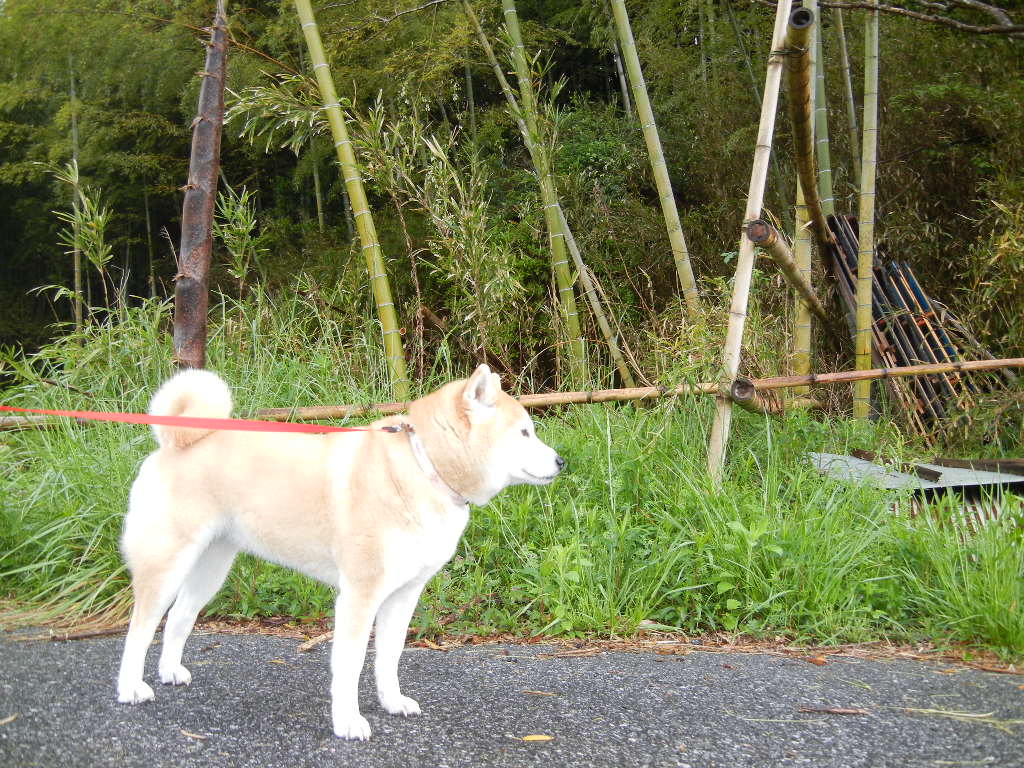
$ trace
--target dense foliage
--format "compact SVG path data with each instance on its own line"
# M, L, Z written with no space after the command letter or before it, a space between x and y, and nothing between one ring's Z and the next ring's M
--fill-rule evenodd
M936 637L1023 654L1021 500L1006 499L1003 520L970 537L946 507L912 521L898 498L821 477L806 460L807 451L869 448L898 461L918 450L884 419L872 424L801 412L773 422L740 412L723 488L712 487L702 462L712 403L687 400L653 407L568 409L545 417L540 427L574 467L550 489L515 489L475 516L456 559L432 583L414 623L419 632L630 632L644 620L691 632L721 629L820 641ZM140 410L170 368L169 327L183 183L211 0L0 0L0 347L5 403L30 406ZM487 359L518 392L559 384L558 330L542 206L532 160L459 2L319 2L318 21L361 163L399 310L414 390L423 391ZM694 319L685 312L640 128L622 100L605 0L521 0L518 5L541 108L539 121L562 203L632 365L653 383L708 377L717 369L759 109L752 81L762 82L773 10L760 2L636 0L628 4L705 310ZM377 401L390 394L365 270L292 2L230 3L229 95L211 308L210 364L231 381L243 417L262 406ZM881 124L878 212L881 252L909 260L931 294L951 305L996 356L1020 355L1024 346L1024 62L1019 35L981 35L889 15L882 23ZM74 620L87 613L122 620L130 597L116 544L131 476L152 442L144 429L64 423L53 429L3 433L0 450L0 608L15 600L22 620ZM327 588L245 557L212 607L225 614L321 616L331 605ZM760 376L785 372L789 335L789 294L773 269L757 269L745 340L744 372ZM854 213L856 197L834 11L825 11L823 32L838 208ZM1019 390L951 435L989 453L1020 450L1024 400ZM795 178L788 125L779 119L766 215L790 226ZM820 336L818 369L843 366L851 350L840 320ZM73 332L71 255L76 246L83 253L88 323ZM854 10L845 17L854 89L859 94L863 19ZM472 1L489 37L505 55L499 2ZM616 380L588 319L593 384Z
M451 332L456 353L544 381L552 376L554 336L544 227L533 169L491 71L457 2L397 6L358 0L324 5L317 14L340 93L351 102L377 222L401 311L409 358L425 365L419 306ZM71 285L71 265L54 211L70 210L72 194L52 173L76 156L85 188L109 209L106 238L111 248L105 278L89 266L85 291L92 307L171 291L181 198L206 25L213 16L211 0L7 0L0 11L0 343L34 346L57 333L51 324L73 316L67 295L33 288ZM1018 354L1021 341L1012 310L1022 292L1020 200L1024 191L1024 82L1019 39L979 36L888 15L883 21L879 225L885 251L911 260L931 291L974 323L995 354ZM237 111L224 139L223 177L249 204L251 255L220 246L215 281L238 294L255 280L270 290L294 290L296 273L311 274L313 285L342 284L344 319L361 324L371 315L361 265L329 141L316 127L316 96L291 2L230 3L229 105ZM602 0L526 0L519 5L553 144L558 186L582 250L642 363L654 364L644 345L662 312L676 317L676 280L639 127L622 106L610 19ZM744 55L761 82L773 10L753 3L646 0L629 6L700 288L711 298L714 278L728 275L742 211L758 109ZM825 11L824 34L832 147L841 211L856 209L835 19ZM767 207L783 223L791 219L794 177L787 125L780 119ZM288 99L310 121L267 134L253 128L254 87L272 102ZM860 90L861 16L846 13L855 92ZM497 2L475 4L488 33L502 51ZM318 225L316 181L322 189L324 225ZM444 153L427 151L430 137Z

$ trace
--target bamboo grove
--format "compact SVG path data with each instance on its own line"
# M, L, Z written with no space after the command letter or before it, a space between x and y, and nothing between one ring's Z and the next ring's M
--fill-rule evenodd
M393 400L404 400L440 354L489 362L532 388L577 389L644 383L680 373L667 364L651 365L653 349L674 346L721 382L708 469L720 473L729 429L732 381L748 370L742 354L749 303L762 303L791 328L791 339L758 374L819 371L813 360L850 360L870 369L872 255L880 236L937 276L929 287L978 323L997 356L1012 356L1020 334L1000 311L1024 292L1007 261L995 267L1006 292L973 305L961 288L980 281L989 249L1013 236L1021 214L1012 207L1024 165L1019 77L988 93L992 77L1019 66L1019 42L1011 35L976 36L898 16L885 16L888 38L877 11L848 11L779 2L772 8L700 0L684 3L454 1L381 10L369 2L322 6L299 1L235 14L227 3L228 70L221 195L240 189L253 202L250 252L227 255L240 299L253 284L290 291L299 272L342 285L348 322L371 316ZM214 17L201 1L168 18L138 1L114 19L103 2L45 0L46 23L61 40L61 19L82 14L82 33L58 62L23 34L38 17L22 2L8 2L0 14L7 55L0 123L11 138L0 166L0 195L43 203L47 211L74 207L68 258L58 250L54 219L9 213L5 284L61 287L15 303L1 330L8 342L39 338L46 313L82 326L149 295L161 296L188 269L181 209L184 124L199 85L183 61ZM860 220L858 302L863 314L849 335L836 328L823 271L831 237L826 219L838 213ZM104 265L90 271L81 217L101 194L113 213ZM45 157L81 166L84 183L71 196L54 187ZM937 75L941 52L963 49L974 69ZM722 333L716 346L684 351L696 328L713 325ZM872 392L863 384L854 399L856 416L872 412ZM131 74L116 65L127 50L146 66ZM776 273L776 289L759 296L759 282ZM212 283L223 290L225 271L214 260ZM762 253L779 264L778 273L756 259ZM971 257L950 256L953 243ZM745 199L737 187L750 176ZM934 58L910 52L937 49Z

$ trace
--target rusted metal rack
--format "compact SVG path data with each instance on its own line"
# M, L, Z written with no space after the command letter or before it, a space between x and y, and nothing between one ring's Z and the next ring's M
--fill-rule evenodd
M954 362L964 359L963 351L984 352L962 324L944 307L926 294L908 262L876 257L873 270L872 300L873 304L872 353L875 365L882 367ZM1001 380L991 377L973 377L968 373L951 372L886 382L891 396L903 412L910 427L929 442L934 442L939 422L952 417L969 419L969 411L980 396L1000 386ZM852 335L855 320L858 241L857 224L855 217L829 216L828 223L836 243L829 247L828 261L844 305Z

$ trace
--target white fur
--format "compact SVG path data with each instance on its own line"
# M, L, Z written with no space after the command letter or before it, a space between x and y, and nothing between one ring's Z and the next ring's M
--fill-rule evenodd
M499 378L481 365L467 381L455 382L411 404L409 415L381 420L374 427L408 423L414 427L422 456L414 455L408 434L377 431L320 435L250 433L155 427L160 448L145 460L132 487L121 546L133 579L135 603L118 679L118 701L136 704L153 699L153 689L143 681L144 658L160 620L168 610L158 673L164 685L189 685L193 676L181 663L183 648L199 612L219 589L241 549L296 569L337 588L335 636L331 654L332 725L339 738L366 740L371 729L358 707L357 690L371 628L376 621L376 687L383 710L405 716L420 714L419 703L401 693L397 670L409 622L424 585L453 554L469 516L467 500L483 504L509 484L551 482L565 463L537 438L527 412L501 389ZM223 417L230 415L231 394L221 378L206 371L186 371L169 380L153 398L152 413Z

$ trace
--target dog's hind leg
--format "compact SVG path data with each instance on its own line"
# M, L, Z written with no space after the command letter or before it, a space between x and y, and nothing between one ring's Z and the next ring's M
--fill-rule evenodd
M161 551L167 545L162 541L161 532L155 531L142 538L126 537L123 546L132 571L132 585L134 600L131 620L125 642L117 684L119 702L137 704L153 699L153 690L143 679L146 654L161 619L193 567L198 557L207 547L207 541L196 541L175 553Z
M162 684L187 685L191 682L191 672L180 663L186 640L191 633L198 614L220 589L233 563L238 550L235 545L223 539L215 539L199 557L186 577L168 614L164 630L162 648L159 663L159 674Z
M375 639L376 658L375 663L375 675L379 701L388 713L400 715L418 715L421 711L417 702L401 693L398 677L398 663L404 647L408 626L424 585L422 581L417 580L398 589L384 601L377 613Z

